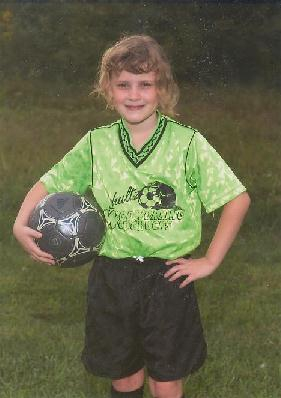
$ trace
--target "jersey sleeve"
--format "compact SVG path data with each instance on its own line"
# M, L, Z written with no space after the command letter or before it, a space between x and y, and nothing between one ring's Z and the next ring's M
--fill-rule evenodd
M196 131L191 140L186 160L186 176L188 184L191 189L196 189L199 197L207 213L211 212L227 203L246 190L245 186L240 182L231 169L217 152L200 133Z
M65 191L66 192L75 192L80 194L84 194L88 187L92 185L92 165L91 136L91 132L88 132L65 156L46 173L39 179L45 186L49 193Z

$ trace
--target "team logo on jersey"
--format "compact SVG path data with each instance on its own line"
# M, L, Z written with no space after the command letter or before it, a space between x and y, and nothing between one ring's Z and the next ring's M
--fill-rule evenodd
M176 205L176 194L173 188L164 183L157 181L155 181L138 190L131 186L128 188L126 193L122 195L118 195L118 192L115 192L112 199L110 208L106 209L105 213L108 223L108 228L113 229L117 228L124 230L157 230L170 228L173 222L180 222L183 217L183 209ZM139 208L132 209L128 210L120 209L117 210L118 205L127 203L135 200L139 204Z
M138 197L138 201L140 205L144 208L148 208L157 210L162 209L166 209L175 207L176 201L176 195L174 190L169 186L163 183L157 181L150 184L139 191Z
M176 196L175 192L173 188L165 184L158 181L156 181L138 190L130 186L127 191L126 194L119 196L116 191L111 201L111 207L135 200L145 209L153 209L157 210L164 209L174 208L176 204Z

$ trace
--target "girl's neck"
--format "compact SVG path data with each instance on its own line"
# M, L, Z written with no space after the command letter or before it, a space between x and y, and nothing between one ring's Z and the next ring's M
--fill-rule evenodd
M152 135L156 128L158 120L158 115L155 111L155 113L145 120L140 123L130 123L126 120L126 125L130 133L131 139L131 141L133 145L137 150L141 149L141 148L150 137Z
M125 123L128 129L132 136L137 135L148 135L152 134L155 129L157 125L158 119L158 114L155 112L146 119L138 123L131 123L127 121L125 121Z

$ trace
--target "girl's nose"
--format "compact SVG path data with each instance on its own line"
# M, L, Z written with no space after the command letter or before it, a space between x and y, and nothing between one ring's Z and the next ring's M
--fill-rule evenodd
M140 97L140 92L138 87L136 86L132 86L129 93L129 96L131 100L138 100Z

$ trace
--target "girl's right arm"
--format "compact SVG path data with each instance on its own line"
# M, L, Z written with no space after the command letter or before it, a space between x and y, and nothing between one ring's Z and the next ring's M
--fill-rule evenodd
M28 220L31 213L40 200L42 200L48 193L43 183L38 181L31 189L27 194L22 204L17 216L13 227L13 231L14 235L19 242L23 248L34 260L50 264L51 265L55 264L54 258L51 254L44 252L37 246L34 240L39 238L43 235L41 233L29 227L28 226Z

